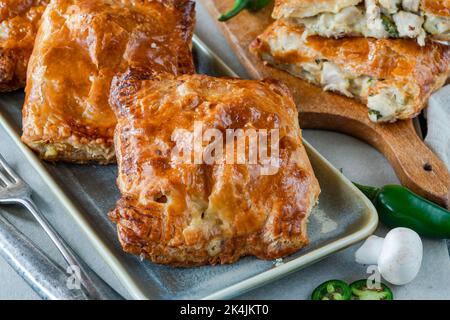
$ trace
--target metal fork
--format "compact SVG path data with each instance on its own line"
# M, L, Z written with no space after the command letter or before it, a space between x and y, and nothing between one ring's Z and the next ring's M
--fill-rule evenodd
M60 252L66 261L71 266L76 266L79 268L81 277L80 281L86 295L90 299L97 299L101 300L106 299L124 299L116 292L97 275L83 262L50 224L34 203L31 197L31 189L9 166L0 154L0 204L19 204L26 208L31 213L48 235Z

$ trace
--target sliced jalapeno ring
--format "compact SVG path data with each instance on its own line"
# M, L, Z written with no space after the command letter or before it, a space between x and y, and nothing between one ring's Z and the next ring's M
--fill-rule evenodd
M352 293L350 288L347 283L340 280L332 280L325 282L318 286L312 293L311 300L351 300Z
M350 284L350 288L353 296L355 300L393 300L394 298L392 291L388 286L383 283L381 283L370 288L368 287L367 283L367 279L363 279L354 282Z

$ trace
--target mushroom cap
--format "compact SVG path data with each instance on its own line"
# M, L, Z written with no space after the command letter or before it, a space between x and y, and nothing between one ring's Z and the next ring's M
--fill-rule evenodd
M412 281L417 275L421 266L423 254L423 246L420 236L412 230L407 228L397 228L392 230L386 235L378 261L378 269L385 280L395 285L404 285Z

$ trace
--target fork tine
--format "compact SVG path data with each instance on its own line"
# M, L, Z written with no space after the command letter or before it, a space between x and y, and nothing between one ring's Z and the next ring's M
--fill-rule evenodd
M6 173L11 177L13 181L17 181L16 182L20 180L19 176L10 168L6 161L2 156L0 153L0 169L3 168Z
M5 174L1 171L0 172L0 182L1 182L8 187L12 182L11 183L10 178L7 178Z

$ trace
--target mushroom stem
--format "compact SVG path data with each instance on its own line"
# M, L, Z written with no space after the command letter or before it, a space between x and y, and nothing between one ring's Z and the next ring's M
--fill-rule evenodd
M367 265L377 265L379 257L383 248L384 238L372 235L368 238L360 248L356 251L355 255L355 259L357 263Z

